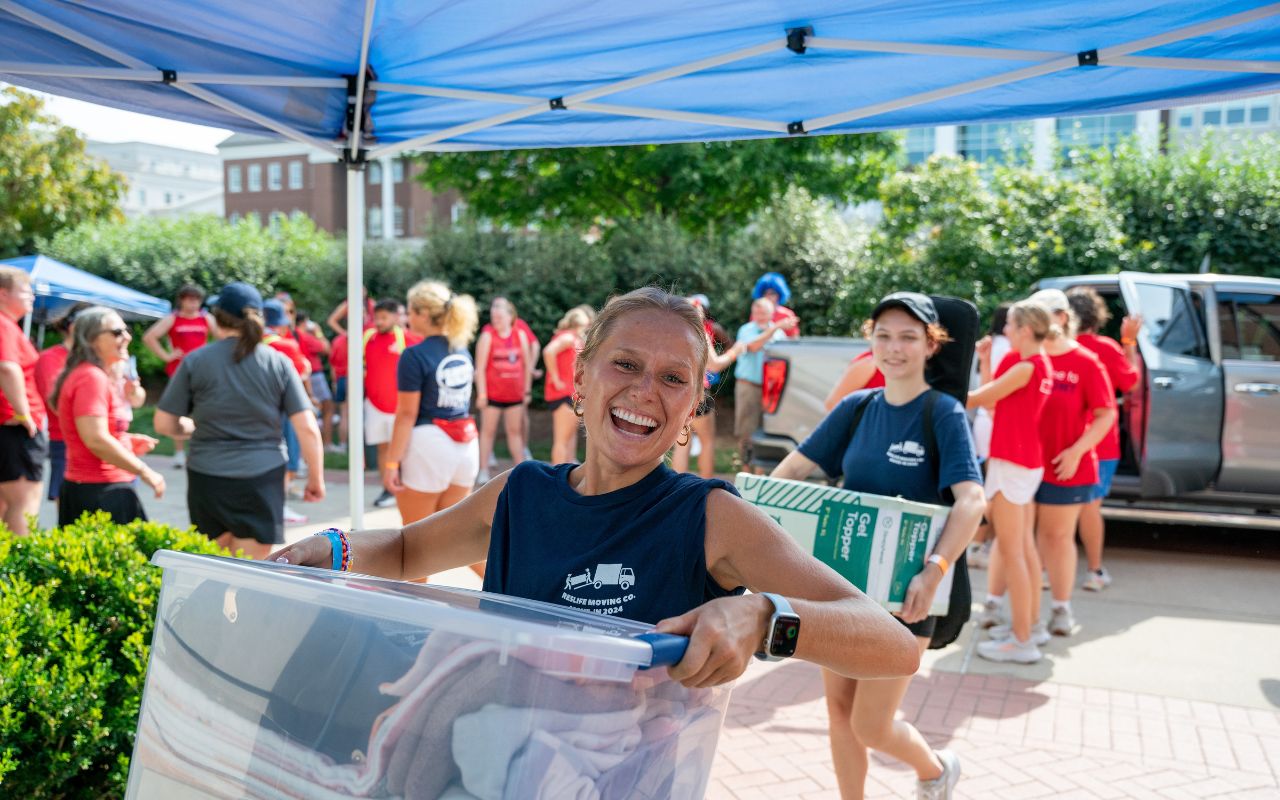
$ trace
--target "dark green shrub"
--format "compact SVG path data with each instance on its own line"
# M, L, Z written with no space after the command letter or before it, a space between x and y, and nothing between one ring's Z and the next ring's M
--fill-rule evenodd
M161 575L148 561L158 548L213 554L223 552L201 535L154 523L113 524L103 513L59 529L36 532L19 539L0 527L0 796L39 798L95 798L123 796L142 693Z

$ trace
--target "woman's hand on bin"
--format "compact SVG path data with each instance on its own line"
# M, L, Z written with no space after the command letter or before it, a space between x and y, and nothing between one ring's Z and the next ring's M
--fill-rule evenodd
M266 560L294 565L331 569L333 565L333 556L331 542L327 537L319 536L309 536L299 541L274 552L272 552Z
M754 654L761 649L773 607L770 601L762 595L720 598L704 604L683 615L660 621L656 627L657 632L688 636L690 640L684 658L668 670L671 678L690 688L705 688L733 681L744 672Z

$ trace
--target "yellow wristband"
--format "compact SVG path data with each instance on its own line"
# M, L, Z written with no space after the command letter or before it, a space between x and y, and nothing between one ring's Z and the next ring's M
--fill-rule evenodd
M25 414L16 414L16 413L12 415L12 419L18 422L25 422L30 419L29 415Z
M400 468L400 462L384 462L384 469L391 469L396 470Z
M946 558L940 554L934 553L927 558L927 563L934 564L938 566L944 577L950 569L950 564Z

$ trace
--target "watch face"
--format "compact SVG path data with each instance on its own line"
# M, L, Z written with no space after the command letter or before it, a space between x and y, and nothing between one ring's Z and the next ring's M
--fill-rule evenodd
M770 640L770 655L778 658L794 656L797 647L800 624L799 618L793 616L789 617L779 616L774 621L772 633Z

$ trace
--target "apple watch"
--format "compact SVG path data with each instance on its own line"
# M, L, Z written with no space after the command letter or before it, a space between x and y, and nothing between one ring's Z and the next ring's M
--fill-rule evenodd
M761 593L773 603L774 611L769 621L762 649L754 655L758 658L767 661L775 661L794 656L797 646L800 627L800 619L786 599L780 595L772 593Z

